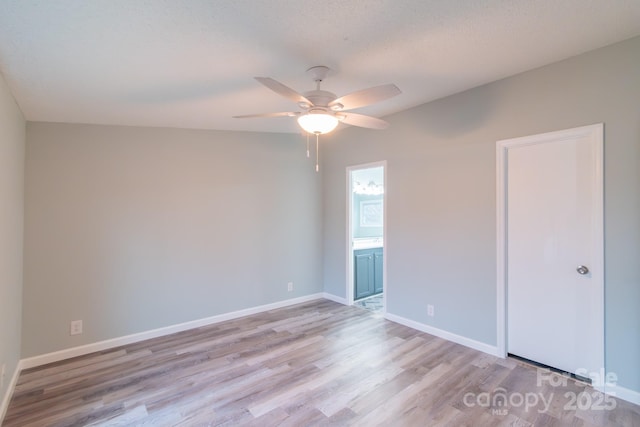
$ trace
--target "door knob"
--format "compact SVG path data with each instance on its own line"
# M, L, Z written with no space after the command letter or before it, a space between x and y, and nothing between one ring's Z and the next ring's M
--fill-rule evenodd
M576 269L577 272L582 275L585 275L589 273L589 271L588 267L581 265L579 265Z

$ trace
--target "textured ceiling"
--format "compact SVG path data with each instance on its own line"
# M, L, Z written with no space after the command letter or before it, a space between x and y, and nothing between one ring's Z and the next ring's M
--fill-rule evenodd
M299 132L293 118L251 119L231 119L232 115L295 110L295 105L256 82L252 76L269 76L301 92L313 89L313 83L304 71L313 65L327 65L333 70L322 87L339 95L376 85L395 83L404 93L380 104L355 111L379 117L616 42L640 35L640 0L630 0L178 0L0 0L0 69L28 120L62 122L162 126L211 129Z

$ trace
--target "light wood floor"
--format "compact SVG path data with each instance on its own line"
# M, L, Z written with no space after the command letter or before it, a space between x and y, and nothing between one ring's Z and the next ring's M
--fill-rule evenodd
M385 320L378 314L324 300L320 300L179 333L23 371L10 404L3 426L73 426L96 425L172 426L239 425L271 426L346 425L375 426L488 426L503 425L526 426L640 426L640 407L614 399L615 409L606 411L604 398L585 385L556 375L538 385L537 369L512 359L499 359ZM589 403L584 397L572 406L572 397L582 392L588 393ZM499 406L501 394L507 397L507 406ZM546 400L534 402L534 395Z

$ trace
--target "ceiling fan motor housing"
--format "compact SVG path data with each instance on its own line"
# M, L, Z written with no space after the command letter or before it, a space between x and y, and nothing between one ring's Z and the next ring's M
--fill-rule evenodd
M301 108L307 109L313 106L318 107L328 107L329 103L337 98L336 95L330 92L322 90L312 90L314 91L305 92L304 97L311 101L313 105L309 105L303 101L299 104Z

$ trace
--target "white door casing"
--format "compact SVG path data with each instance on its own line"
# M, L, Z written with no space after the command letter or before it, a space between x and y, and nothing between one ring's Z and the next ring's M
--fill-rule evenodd
M509 352L551 366L587 377L604 374L604 295L602 154L603 150L603 124L587 126L497 142L498 272L498 351L503 357ZM588 266L589 274L579 274L576 270L581 265ZM593 384L602 390L604 384Z
M383 186L384 190L383 199L383 238L385 255L383 258L383 263L382 272L384 288L383 297L383 308L382 313L386 314L388 288L387 273L387 255L388 251L387 244L387 181L387 160L351 166L346 168L346 204L347 208L346 217L346 223L347 227L346 234L346 251L347 255L346 266L346 297L347 305L353 305L355 299L354 292L354 265L353 240L353 221L356 220L352 217L353 207L353 188L352 173L359 170L381 167L383 168Z

